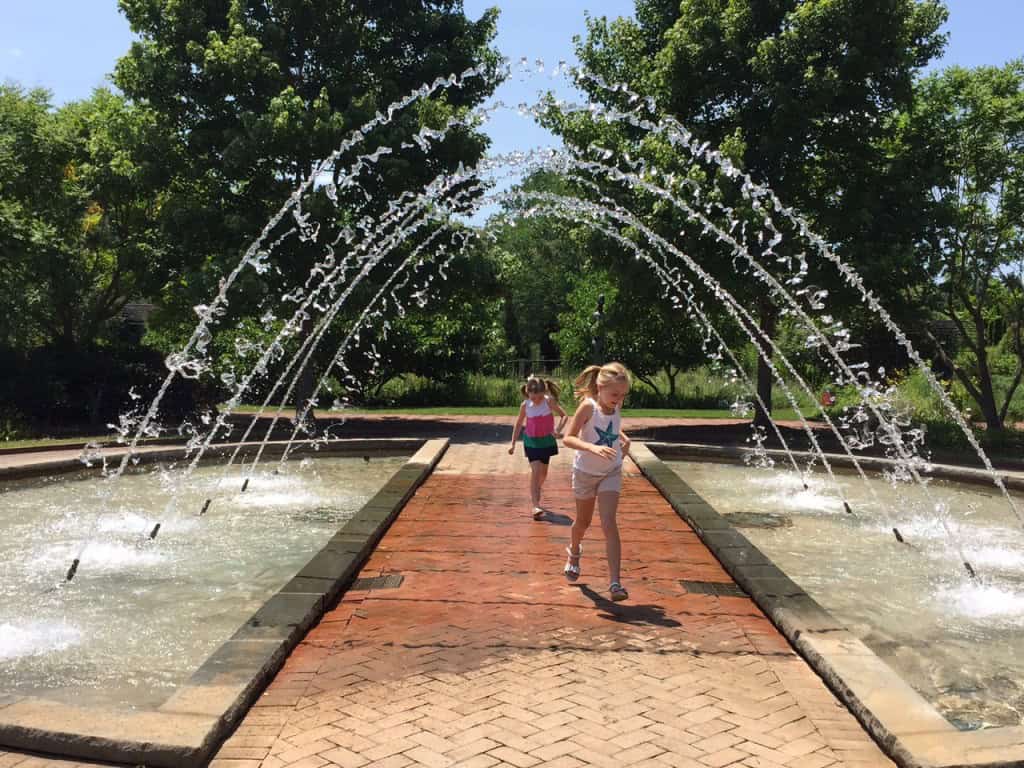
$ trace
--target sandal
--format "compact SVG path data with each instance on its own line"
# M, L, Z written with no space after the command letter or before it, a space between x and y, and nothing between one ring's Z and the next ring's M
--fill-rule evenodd
M573 554L570 547L566 547L568 558L563 571L565 576L568 581L573 582L579 578L580 572L579 559L582 553L582 545L580 545L578 553ZM570 562L574 559L577 561L575 565Z
M610 583L609 590L611 600L616 602L626 600L629 596L627 591L618 581Z
M534 520L538 521L542 519L546 511L541 507L537 506L538 507L534 507L532 515L533 519Z

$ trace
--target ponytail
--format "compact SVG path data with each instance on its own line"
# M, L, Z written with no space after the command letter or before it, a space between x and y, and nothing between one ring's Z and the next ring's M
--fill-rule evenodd
M598 376L601 371L601 366L595 365L590 365L574 380L574 392L577 400L582 400L588 397L596 397L598 393L597 384Z
M596 365L588 366L575 380L575 394L578 400L582 400L587 397L597 398L598 393L598 387L608 384L615 380L624 380L627 386L631 386L631 377L625 366L618 362L610 362L602 366Z
M550 395L556 401L558 400L560 389L559 385L553 380L536 376L531 374L527 379L520 387L521 394L526 397L532 392L543 392Z

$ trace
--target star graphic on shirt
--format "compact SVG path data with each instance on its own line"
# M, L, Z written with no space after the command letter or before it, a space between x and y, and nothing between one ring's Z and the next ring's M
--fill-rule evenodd
M609 421L607 428L603 430L595 424L595 430L598 436L598 439L596 443L597 446L605 446L614 447L614 442L618 439L619 435L612 431L613 422Z

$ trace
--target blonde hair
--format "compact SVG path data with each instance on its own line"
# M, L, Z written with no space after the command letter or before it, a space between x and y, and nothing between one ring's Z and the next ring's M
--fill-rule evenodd
M549 395L556 401L558 401L560 390L559 386L554 380L538 377L531 374L520 388L521 393L525 397L534 392L541 392Z
M631 387L631 377L625 366L618 362L610 362L602 366L594 365L588 366L574 381L574 391L578 400L582 400L588 397L597 397L599 387L608 385L615 381L625 381L627 387Z

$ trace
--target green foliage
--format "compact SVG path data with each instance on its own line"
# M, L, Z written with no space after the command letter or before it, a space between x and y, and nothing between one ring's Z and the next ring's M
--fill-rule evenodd
M498 54L488 46L495 33L496 11L488 11L476 22L464 16L461 0L403 0L397 3L313 3L306 0L208 2L204 0L121 0L120 5L139 39L117 65L114 81L129 97L150 107L173 132L165 170L171 179L161 222L180 268L159 297L164 310L157 320L173 327L194 322L192 306L209 301L218 281L297 185L359 128L415 89L473 66L496 67ZM478 160L488 140L472 129L454 129L426 158L411 136L422 127L440 128L481 101L493 86L483 79L473 79L466 87L422 100L364 138L359 154L391 148L355 185L338 187L337 208L321 188L306 195L301 209L321 226L320 246L291 237L274 248L273 272L262 279L247 274L237 283L223 326L245 328L247 316L262 316L267 307L282 315L273 283L290 286L305 282L327 243L335 243L333 255L340 261L347 249L340 232L366 214L377 215L402 192L420 187L438 174ZM409 250L399 247L386 257L349 301L353 307L370 298ZM341 313L311 362L310 373L324 370L353 315ZM437 340L422 339L436 360L442 339L456 339L456 331L441 329ZM336 181L355 158L350 152L324 173ZM430 328L396 328L395 338L431 332ZM402 343L386 348L382 339L381 354L402 358ZM295 392L298 401L308 394L306 381ZM470 362L453 356L445 364L452 366ZM313 318L295 341L300 343L312 326Z
M588 262L587 233L574 223L552 217L522 218L513 225L502 226L495 231L495 243L488 250L488 258L493 262L504 296L504 332L516 356L529 357L532 344L539 344L542 358L549 359L560 356L552 338L559 328L559 314L567 309L566 299L579 273ZM566 181L550 174L535 174L522 184L522 190L565 194L570 192ZM506 213L521 213L526 206L510 206Z
M368 401L368 405L390 407L402 406L411 407L461 406L467 405L516 408L522 399L519 389L519 383L507 379L475 374L461 374L445 380L411 374L403 374L390 380Z
M151 164L134 159L141 146L152 152L160 152L153 115L104 90L97 90L90 99L52 111L46 91L25 92L16 86L0 85L0 281L7 311L0 321L0 342L29 348L32 344L89 345L103 338L107 325L131 298L140 297L161 283L168 269L152 227L158 204Z
M899 118L903 141L930 184L931 200L927 234L920 247L922 256L936 276L925 296L935 310L957 325L963 350L959 354L933 337L937 350L979 408L990 430L1002 430L1024 373L1024 155L1024 62L1018 60L1003 67L951 68L922 80L913 109Z
M417 288L415 278L405 290L393 294L388 307L378 307L358 332L344 357L345 375L336 375L340 381L332 394L346 396L354 403L365 403L377 399L388 382L397 377L428 377L443 388L462 379L467 372L479 370L485 365L505 356L497 282L492 263L476 248L469 248L446 266L442 277L431 280L427 289ZM436 271L438 266L425 261L419 271L419 279ZM338 326L347 333L356 318L349 318ZM339 346L329 342L331 348Z
M897 129L886 118L911 100L913 74L941 51L945 39L938 31L946 16L939 0L852 1L790 0L767 3L756 0L638 0L635 19L590 18L587 37L576 42L581 61L609 83L623 82L639 93L653 96L660 106L758 181L771 185L784 202L809 217L813 227L864 275L877 297L896 306L898 320L913 312L907 298L928 276L913 259L913 244L922 231L913 177L894 161L892 138ZM572 144L583 149L593 144L629 152L665 174L675 174L674 192L686 200L696 197L677 181L684 176L702 183L702 197L729 206L740 221L757 221L748 204L730 184L714 189L716 169L691 161L659 138L637 136L630 128L615 127L584 113L561 114L554 109L549 124ZM745 305L763 327L771 328L779 312L761 282L669 204L645 194L615 188L606 193L692 257ZM870 325L835 274L813 262L806 282L831 291L829 310L853 326ZM593 100L624 109L630 106L622 91L608 92L590 80L582 84ZM785 238L778 248L778 256L794 256L803 246L778 217ZM756 254L764 250L751 230L745 242ZM720 300L697 291L714 307ZM878 355L879 345L872 345L867 354Z
M487 47L494 34L495 12L489 12L476 22L465 17L460 3L443 0L406 0L384 6L367 0L344 4L286 0L210 3L205 0L121 0L120 5L139 38L117 65L114 82L131 98L150 106L173 131L176 151L167 157L173 192L164 209L164 222L187 269L200 273L175 287L175 292L188 294L181 311L205 298L212 280L256 234L298 181L306 178L315 164L379 111L422 84L478 64L496 62L496 53ZM371 151L386 143L396 151L375 166L380 173L363 184L378 208L399 192L421 184L441 170L479 157L486 140L476 133L456 131L426 163L417 149L398 148L421 125L438 125L481 100L489 87L479 81L398 115L391 126L373 134L359 151ZM308 256L283 249L286 280L303 277L311 263ZM342 211L363 200L361 190L351 190Z

